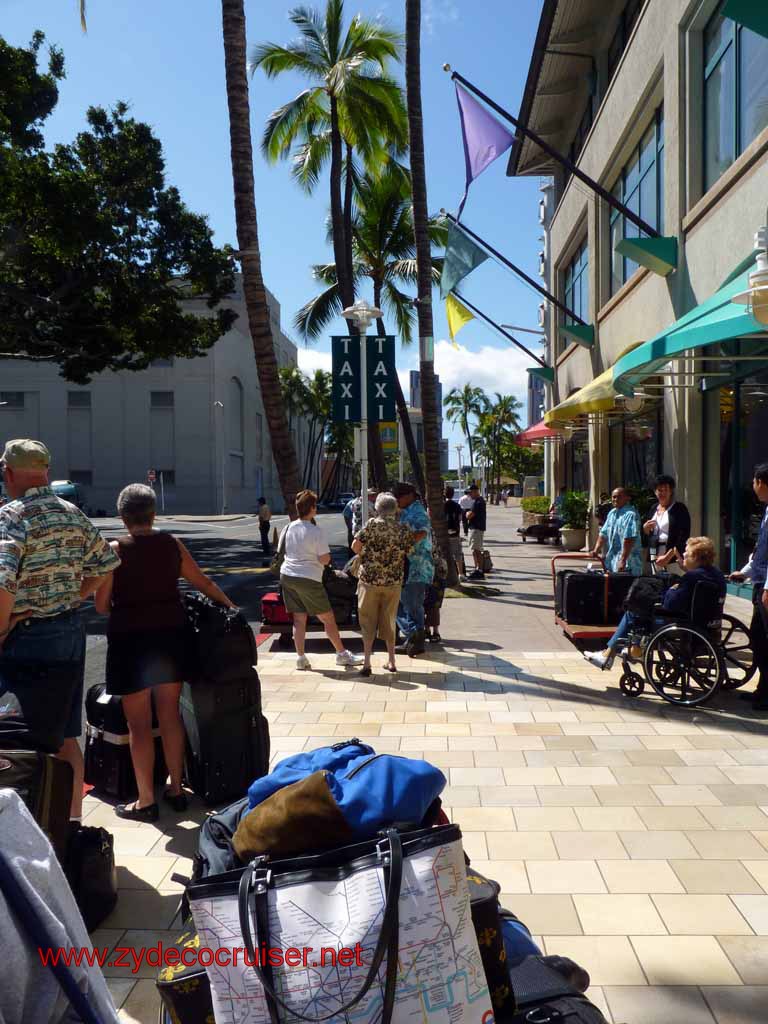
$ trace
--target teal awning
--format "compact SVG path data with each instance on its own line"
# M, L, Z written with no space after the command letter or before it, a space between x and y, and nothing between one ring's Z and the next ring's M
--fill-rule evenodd
M731 302L731 296L749 289L749 269L743 270L724 285L713 295L656 336L620 358L613 366L613 387L619 393L631 397L636 387L649 377L659 372L666 363L694 349L766 331L765 326L758 324L744 306ZM768 339L764 346L768 360Z

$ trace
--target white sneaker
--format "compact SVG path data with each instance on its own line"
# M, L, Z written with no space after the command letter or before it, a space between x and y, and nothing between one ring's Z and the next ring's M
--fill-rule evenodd
M311 670L311 665L308 659L305 655L297 656L296 668L299 670Z
M354 655L346 649L336 654L336 664L340 666L349 667L355 667L363 664L364 658L359 655Z
M612 667L614 659L613 653L607 656L599 652L584 652L584 656L586 660L602 670L608 670Z

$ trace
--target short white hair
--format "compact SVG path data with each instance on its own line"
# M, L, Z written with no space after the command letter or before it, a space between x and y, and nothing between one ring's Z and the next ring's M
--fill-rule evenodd
M398 503L393 494L386 492L378 493L375 503L375 510L377 514L383 517L393 517L397 514L398 508Z

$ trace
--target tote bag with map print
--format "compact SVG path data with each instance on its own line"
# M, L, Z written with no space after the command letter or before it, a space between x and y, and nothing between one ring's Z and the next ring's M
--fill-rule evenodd
M271 861L265 857L257 858L246 867L193 884L187 890L200 945L214 949L214 962L208 968L216 1021L243 1024L291 1024L295 1022L348 1024L494 1024L493 1011L472 921L460 829L453 824L402 832L389 828L376 838L318 854Z

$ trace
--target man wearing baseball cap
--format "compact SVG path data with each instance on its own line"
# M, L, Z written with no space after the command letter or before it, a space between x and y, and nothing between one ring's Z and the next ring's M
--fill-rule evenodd
M50 661L58 666L69 663L78 679L73 698L61 711L66 723L64 743L57 755L72 765L74 777L71 817L78 821L82 813L83 757L77 740L81 733L85 650L85 625L79 609L83 601L94 593L103 580L119 565L119 559L89 519L73 505L57 497L48 484L50 453L41 441L17 438L6 443L0 464L5 492L10 499L0 510L0 675L4 663ZM41 693L42 700L56 701L56 692Z

